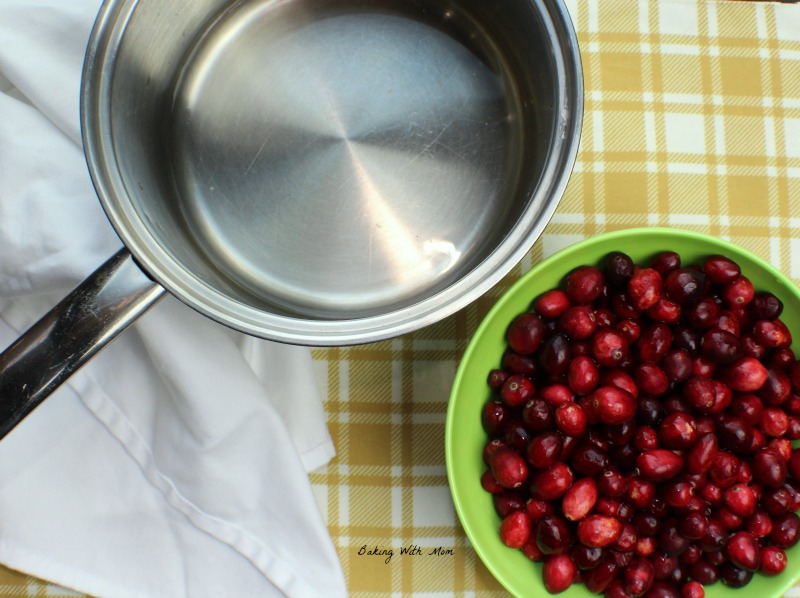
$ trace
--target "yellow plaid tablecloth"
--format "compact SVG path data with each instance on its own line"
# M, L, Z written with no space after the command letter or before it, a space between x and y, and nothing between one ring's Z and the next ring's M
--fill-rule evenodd
M568 3L579 37L585 73L585 119L580 153L565 196L542 238L511 275L488 294L445 321L394 340L351 348L315 349L313 353L338 454L326 468L311 475L312 483L341 560L353 597L399 594L506 596L479 561L459 525L449 494L444 461L444 426L449 390L459 359L479 321L509 284L540 259L575 241L610 230L640 226L666 226L692 229L732 240L770 261L800 285L800 5L726 1L660 0L651 2L623 0L574 0ZM0 596L63 596L61 589L8 570L0 570ZM797 586L788 595L800 596Z

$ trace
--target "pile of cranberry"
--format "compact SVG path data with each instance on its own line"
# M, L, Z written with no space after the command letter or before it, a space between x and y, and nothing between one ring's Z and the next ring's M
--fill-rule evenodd
M610 253L599 266L580 266L566 276L563 286L536 297L529 312L518 315L509 325L502 365L487 376L492 395L482 410L482 424L489 437L482 454L488 467L480 480L502 520L499 530L502 543L543 564L543 582L550 593L562 592L574 583L582 582L590 592L612 597L701 598L706 585L719 581L731 587L745 586L756 572L777 576L787 566L786 550L800 540L800 448L793 450L792 441L800 438L800 365L791 348L791 333L780 318L784 304L773 293L757 290L732 259L712 255L699 264L684 266L677 252L663 251L645 265L637 265L623 252Z

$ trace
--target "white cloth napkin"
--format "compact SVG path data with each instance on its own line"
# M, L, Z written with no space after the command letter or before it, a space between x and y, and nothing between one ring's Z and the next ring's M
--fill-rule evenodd
M0 563L96 596L333 596L346 594L341 566L305 473L325 463L334 455L308 349L274 344L229 331L167 296L0 442ZM4 347L120 246L94 194L80 147L78 107L82 57L100 0L0 0L0 343Z

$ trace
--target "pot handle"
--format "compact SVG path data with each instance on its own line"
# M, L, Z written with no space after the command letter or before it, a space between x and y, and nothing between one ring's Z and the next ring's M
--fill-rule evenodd
M128 250L123 248L94 272L64 299L4 351L0 356L0 438L2 438L72 374L112 340L165 294L164 288L149 278L136 263Z

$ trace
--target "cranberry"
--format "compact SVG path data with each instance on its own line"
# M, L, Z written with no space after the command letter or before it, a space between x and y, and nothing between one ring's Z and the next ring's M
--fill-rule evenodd
M506 428L512 417L511 413L507 405L498 401L490 401L485 404L482 411L482 425L485 432L491 437L495 437L503 435Z
M771 576L778 575L783 572L787 564L787 556L783 549L776 546L767 546L762 549L761 554L760 570L763 574Z
M725 552L731 562L738 567L751 571L755 571L758 567L760 563L760 549L758 541L752 534L746 531L739 531L732 535L728 540L725 547Z
M656 322L645 326L635 346L637 355L640 361L647 361L658 363L662 360L669 350L673 342L673 335L669 327L665 324L661 322Z
M773 488L779 488L785 481L787 473L787 465L780 454L776 451L772 449L760 449L754 456L751 461L752 472L755 479L766 487Z
M791 395L791 383L787 374L783 371L774 367L768 367L767 374L763 384L758 390L758 396L766 403L770 405L781 405L787 401Z
M596 483L590 476L579 480L573 484L564 496L562 502L562 510L566 518L571 521L577 521L584 518L593 508L598 498L598 492Z
M483 460L485 464L489 465L491 461L492 456L495 451L503 447L507 447L507 443L503 439L499 438L493 438L488 442L484 445L483 452Z
M514 407L523 405L535 394L535 388L533 382L525 376L521 375L512 375L505 381L500 390L500 395L503 401L509 406Z
M504 435L504 439L508 445L516 449L521 453L525 452L531 440L531 436L530 432L522 420L513 420L508 426Z
M600 374L595 362L589 356L578 356L573 359L569 365L567 375L568 385L573 392L578 395L586 395L596 388L599 382Z
M608 465L608 458L605 451L589 442L582 442L575 447L570 459L570 463L575 471L580 474L586 476L591 476L596 475L604 471Z
M721 381L728 385L732 390L743 392L753 392L759 389L765 383L767 376L767 369L755 358L746 356L739 359L731 364L724 367L721 372Z
M709 471L710 480L716 485L723 489L732 486L737 480L741 461L736 456L729 452L724 450L719 450L716 455Z
M514 511L523 510L525 506L524 496L522 492L518 490L507 489L499 493L493 495L493 501L496 512L501 518L505 518L509 514Z
M690 503L694 494L692 485L689 482L682 479L673 479L661 486L660 491L664 501L669 506L679 509L687 507Z
M614 386L630 393L634 398L638 398L639 389L633 377L621 368L610 368L604 370L601 375L600 382L600 386Z
M569 364L570 357L569 342L565 336L559 333L545 339L539 352L539 365L546 374L553 376L559 376L566 371Z
M712 466L719 450L719 442L713 433L710 433L702 435L686 455L686 470L691 474L706 473Z
M681 412L675 412L664 418L659 427L658 432L658 438L662 446L669 449L685 449L694 445L697 439L697 433L695 419L689 414Z
M538 547L534 541L529 540L521 549L522 553L530 560L534 562L542 562L545 556Z
M673 301L683 306L688 305L698 300L704 291L705 287L705 275L700 271L690 268L680 268L670 272L665 281L665 290L668 297Z
M566 403L559 406L555 411L554 415L556 426L561 432L567 436L578 437L583 435L587 426L587 419L586 415L581 407L574 403Z
M603 386L596 389L592 394L592 402L593 408L600 421L606 424L614 425L623 423L633 418L636 413L636 400L630 393L614 386Z
M680 533L675 522L669 522L661 528L658 534L658 543L661 550L668 555L678 557L687 549L690 541Z
M625 492L626 483L623 475L618 471L614 469L607 469L598 477L597 484L599 494L606 497L615 498L621 497Z
M698 329L707 329L718 325L721 309L712 297L704 296L684 309L684 318L690 325Z
M502 367L510 374L523 374L528 375L532 374L536 371L537 366L533 357L529 355L522 355L508 349L504 354L502 360Z
M746 422L752 426L759 425L764 411L764 406L761 400L756 395L749 393L739 395L733 399L731 406L731 413L742 418Z
M490 461L490 466L492 473L499 484L506 488L517 488L521 486L527 478L528 472L527 464L517 451L509 447L503 447L496 450L492 455Z
M555 463L559 458L563 445L563 441L561 435L554 431L546 431L532 438L527 448L526 454L528 462L534 467L541 469L547 468Z
M602 293L605 282L603 274L599 269L593 266L580 266L569 273L566 278L565 285L565 291L570 300L574 303L581 304L587 304L592 302L598 298Z
M758 320L753 327L753 336L756 341L763 346L769 348L775 348L784 346L788 346L790 340L787 335L787 330L776 320Z
M532 432L539 432L550 428L553 424L553 407L542 398L533 398L526 403L522 411L522 418Z
M625 592L630 596L641 596L652 587L654 580L653 564L647 559L639 558L633 561L623 572L623 583Z
M666 373L656 364L652 362L642 362L636 367L635 371L634 378L638 386L643 392L656 396L664 394L669 388L669 380Z
M744 484L736 484L726 489L723 494L723 501L728 509L740 517L744 518L749 517L755 513L756 505L756 498L752 488Z
M783 549L788 549L795 545L800 537L800 519L796 513L788 512L776 516L773 520L773 528L770 533L769 538L773 544Z
M683 382L691 376L692 372L692 358L688 351L681 349L675 349L668 352L663 358L661 365L670 382L676 383Z
M679 532L685 537L691 540L700 540L706 535L708 527L708 519L701 511L692 511L679 521Z
M748 451L752 444L753 440L753 428L741 418L730 415L724 415L719 418L717 430L720 446L735 453L740 453Z
M706 555L689 567L689 573L692 579L701 584L706 585L710 585L716 582L719 576L717 566L710 562Z
M647 315L653 320L671 325L679 322L682 317L682 308L681 306L662 295L657 302L646 311Z
M614 367L620 364L628 356L628 342L623 334L615 329L608 329L604 328L596 332L592 338L592 355L599 365L607 367Z
M747 277L740 275L727 284L722 290L722 298L728 305L734 307L747 305L751 302L755 294L753 284Z
M783 310L783 304L780 299L770 292L759 292L754 295L752 302L748 306L748 310L751 316L755 320L773 320L778 318L781 314Z
M715 399L715 389L711 380L696 376L692 376L684 383L682 395L692 407L702 412L707 412L714 407Z
M699 335L694 329L687 325L677 325L672 331L674 348L687 350L691 355L697 352L699 348Z
M609 285L615 288L621 288L626 287L628 282L633 274L634 268L634 261L626 254L618 251L614 251L607 255L604 261L604 270L605 277Z
M704 598L705 594L705 591L702 584L695 580L690 580L684 584L684 585L681 589L681 594L682 598Z
M632 476L627 479L625 495L628 503L635 508L642 509L649 507L651 505L656 494L656 487L653 481L639 476Z
M582 544L592 547L604 547L614 543L619 537L622 531L622 523L617 519L603 515L589 515L580 521L577 528L577 537Z
M727 586L734 588L743 587L749 583L753 576L753 572L737 566L730 562L725 562L720 567L720 580Z
M512 321L507 330L506 338L511 349L520 354L527 354L534 353L541 344L544 338L545 328L544 323L538 315L531 313L524 313L515 317Z
M658 445L658 435L655 429L649 426L642 425L637 428L633 441L634 447L637 451L643 451L655 449Z
M781 409L773 407L769 407L764 409L762 417L759 424L761 429L767 436L776 437L782 436L787 432L789 425L789 419L787 414Z
M542 500L554 500L564 495L564 494L572 484L574 477L571 469L564 462L557 462L547 468L533 474L530 487L531 495Z
M559 289L553 289L544 293L537 298L534 303L534 310L543 317L552 319L559 317L562 313L568 309L571 304L570 300L566 293Z
M741 356L741 349L738 337L731 333L720 328L712 328L703 334L701 341L701 350L704 356L716 363L731 363Z
M627 292L634 307L638 310L643 311L653 306L661 298L663 287L663 280L658 271L652 268L644 268L634 272L627 285Z
M555 555L546 558L543 565L542 576L545 587L550 594L556 594L565 591L572 584L576 574L577 568L569 555L565 554Z
M684 463L683 457L669 450L661 449L654 449L643 453L638 456L636 462L642 476L653 481L663 481L671 478L675 476L682 470Z
M545 517L555 513L555 508L552 502L545 501L533 498L529 498L525 503L524 508L533 523L537 523Z
M664 409L660 400L653 397L642 397L637 400L637 411L636 416L637 422L644 425L653 426L657 425L664 415Z
M531 531L531 522L529 517L525 511L518 510L511 513L502 520L499 532L501 540L506 546L513 548L522 548L528 541Z
M716 255L707 258L703 264L703 270L711 283L721 285L730 283L741 274L741 268L732 260L723 256Z
M591 307L584 305L576 305L567 309L559 318L559 327L562 332L572 339L579 340L588 338L594 333L597 328L597 323L595 314Z
M490 388L498 391L508 377L508 373L501 369L492 369L489 373L487 378L487 382Z
M559 516L555 515L549 515L539 520L535 526L534 534L536 543L541 552L546 555L555 554L564 554L569 548L573 540L571 532L567 522Z
M491 494L496 494L502 492L504 489L496 480L489 469L482 474L481 479L481 485L485 491Z
M612 554L605 554L597 566L589 570L582 572L582 580L588 591L595 594L602 593L611 583L617 576L619 568L615 558Z

